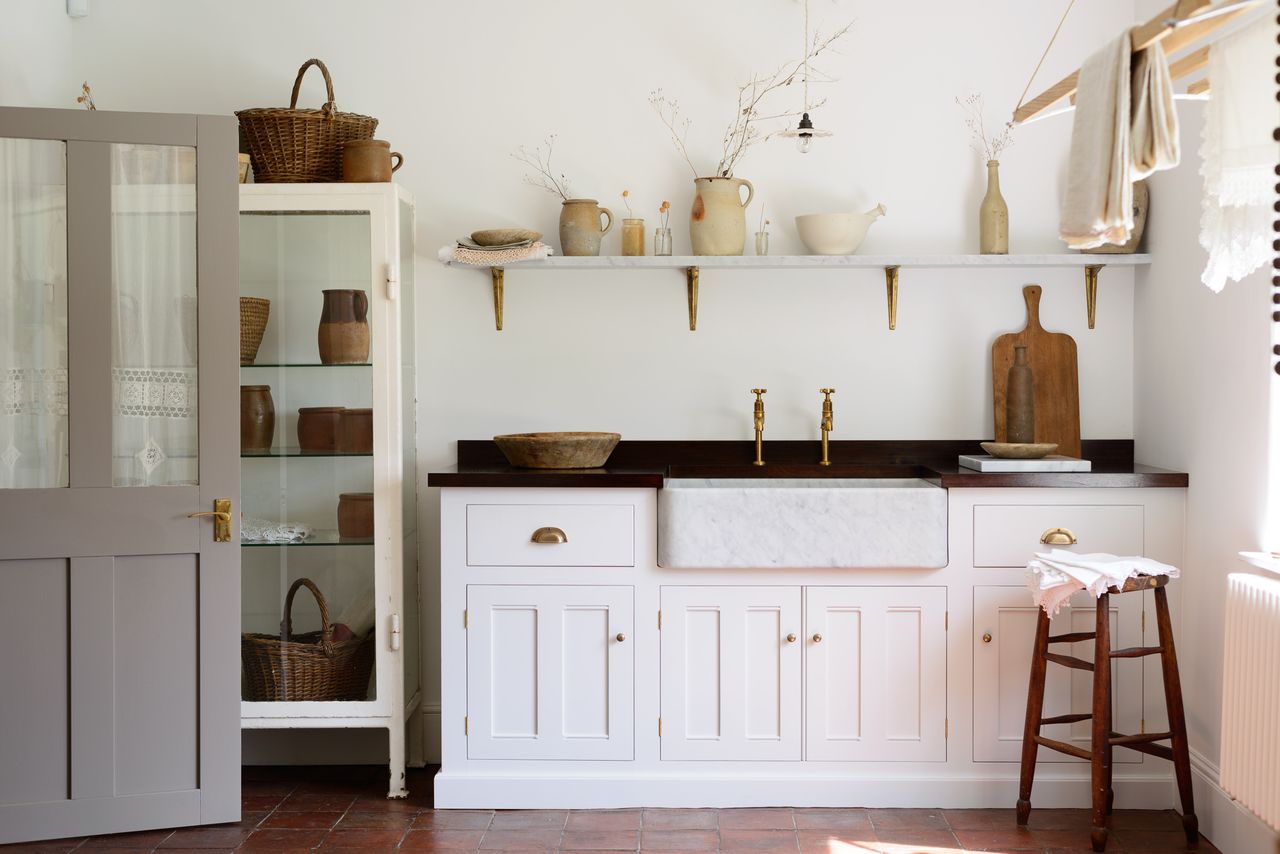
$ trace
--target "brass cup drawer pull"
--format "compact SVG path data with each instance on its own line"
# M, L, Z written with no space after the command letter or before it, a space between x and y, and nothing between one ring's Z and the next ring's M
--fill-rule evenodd
M1076 545L1078 542L1077 536L1070 529L1058 527L1048 529L1041 534L1040 543L1046 545Z
M538 544L564 544L568 542L568 538L563 530L557 527L541 527L533 532L530 542Z

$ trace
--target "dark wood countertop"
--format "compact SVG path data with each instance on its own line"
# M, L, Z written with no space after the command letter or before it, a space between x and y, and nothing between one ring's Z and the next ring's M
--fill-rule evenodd
M603 469L540 470L511 467L491 440L459 440L457 466L428 474L429 487L662 488L665 477L720 478L795 478L922 477L946 488L1114 488L1187 487L1189 475L1134 463L1133 440L1084 440L1083 456L1093 462L1091 473L982 473L958 467L959 454L980 452L978 440L884 441L831 441L831 467L816 464L819 445L816 441L765 441L765 467L751 466L755 449L751 441L621 441Z

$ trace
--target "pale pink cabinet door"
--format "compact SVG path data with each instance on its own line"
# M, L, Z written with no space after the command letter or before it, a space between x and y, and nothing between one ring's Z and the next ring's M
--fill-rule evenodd
M0 721L0 843L231 821L239 817L238 633L239 621L237 331L235 120L215 117L0 108L0 521ZM229 537L216 543L213 519L188 514L213 511L216 499L232 500Z
M946 762L947 666L946 587L806 587L806 760L814 761Z
M661 697L662 719L661 756L663 760L799 760L801 756L801 591L799 587L664 586L661 590Z

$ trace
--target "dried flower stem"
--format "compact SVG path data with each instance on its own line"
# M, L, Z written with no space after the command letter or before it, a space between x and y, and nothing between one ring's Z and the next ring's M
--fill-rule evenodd
M692 171L695 179L700 176L689 155L686 144L686 140L691 121L688 117L680 121L678 101L666 98L661 88L651 92L649 102L663 123L667 128L676 147Z
M511 156L532 170L534 174L526 173L523 179L525 183L560 196L563 201L568 201L571 197L570 183L564 173L556 174L552 166L552 156L556 135L546 137L543 144L536 147L533 152L529 152L524 146L520 146ZM543 145L547 148L544 154Z
M963 99L957 97L955 101L965 113L965 126L969 129L974 150L984 155L987 160L998 160L1001 153L1009 148L1013 143L1012 132L1014 126L1012 122L1007 122L999 133L990 137L985 133L984 114L984 100L982 95L975 93Z

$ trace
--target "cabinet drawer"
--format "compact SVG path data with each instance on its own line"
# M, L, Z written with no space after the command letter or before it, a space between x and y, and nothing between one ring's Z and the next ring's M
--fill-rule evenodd
M516 504L473 504L467 506L467 565L473 566L634 566L634 506L629 504L612 505ZM541 528L554 528L564 535L562 543L553 535L550 542L534 542L532 535Z
M1024 567L1034 553L1059 547L1085 553L1104 552L1120 555L1142 555L1144 548L1144 508L1140 505L980 505L974 507L973 560L974 567ZM1074 546L1047 546L1040 543L1041 535L1051 528L1068 528L1078 539Z

